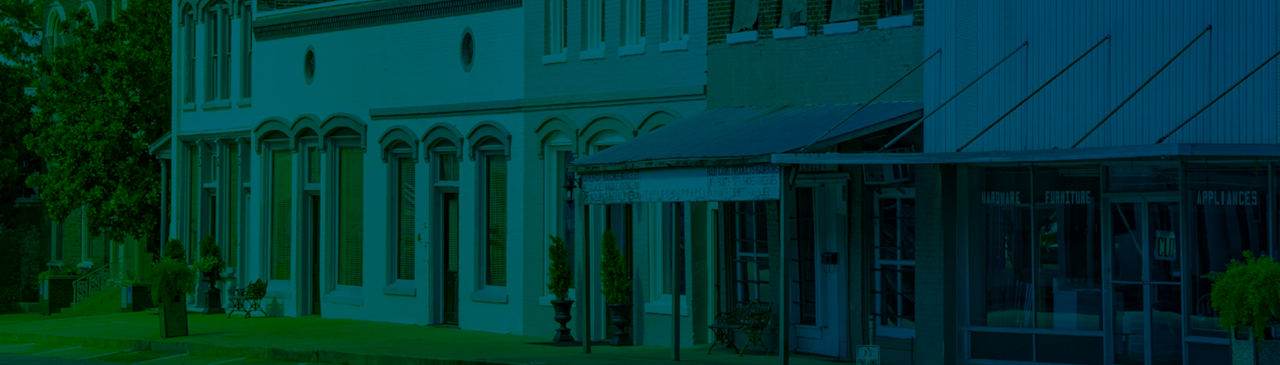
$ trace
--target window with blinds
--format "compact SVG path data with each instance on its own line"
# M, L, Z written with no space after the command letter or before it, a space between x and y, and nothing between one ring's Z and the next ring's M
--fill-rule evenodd
M448 253L446 271L452 272L456 273L459 269L458 257L459 235L458 236L459 222L458 214L459 207L458 194L443 194L443 199L445 203L445 217L443 217L445 222L445 228L443 234L446 240Z
M363 153L359 147L339 147L338 175L338 223L338 281L339 285L362 286L363 238Z
M271 183L271 261L271 280L290 280L291 256L291 240L292 174L292 152L287 150L273 150L272 154Z
M317 147L309 147L307 150L308 167L307 171L308 179L308 183L320 183L320 160Z
M189 178L188 202L189 206L188 211L188 224L187 228L188 232L187 238L184 244L187 263L192 263L192 251L199 240L200 214L200 209L201 182L200 175L201 163L200 152L198 144L193 144L190 148L189 159L190 163L188 168Z
M240 220L240 192L241 188L240 175L240 153L238 144L233 143L229 145L228 156L229 179L227 195L228 203L228 240L223 253L226 257L226 267L231 268L237 267L238 260L238 256Z
M506 156L498 155L485 155L485 194L486 240L486 285L493 286L506 286L506 265L507 207L507 163Z
M415 236L414 222L415 214L415 194L416 172L414 159L409 157L397 158L398 196L397 219L398 236L397 245L397 279L404 280L414 280Z

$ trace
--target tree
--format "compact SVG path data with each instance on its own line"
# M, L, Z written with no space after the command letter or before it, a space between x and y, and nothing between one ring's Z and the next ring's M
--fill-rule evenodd
M41 190L43 200L54 220L60 220L76 209L84 207L92 234L105 233L114 240L125 236L153 237L160 220L160 162L147 151L149 144L170 129L170 3L153 0L131 1L128 8L117 13L119 19L102 21L95 26L85 10L77 11L62 29L71 29L70 41L38 60L36 66L43 78L43 86L35 96L37 111L31 121L31 131L23 141L49 165L47 173L30 176L28 183Z
M35 65L40 49L38 41L40 34L37 6L35 0L0 0L0 226L11 228L15 226L19 208L14 204L17 199L31 195L35 191L26 184L27 175L38 173L43 164L22 141L30 128L29 122L33 113L34 100L25 93L25 86L32 86L37 79Z

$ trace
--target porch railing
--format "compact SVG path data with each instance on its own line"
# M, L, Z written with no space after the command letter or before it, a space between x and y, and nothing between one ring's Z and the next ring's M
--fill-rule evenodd
M79 303L84 301L94 295L107 289L107 284L110 277L110 264L106 264L97 268L86 275L73 281L74 295L74 302Z

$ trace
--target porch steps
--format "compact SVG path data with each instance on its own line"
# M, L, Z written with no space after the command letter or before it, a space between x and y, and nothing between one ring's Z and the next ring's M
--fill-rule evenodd
M121 293L119 288L112 288L115 290L107 289L92 296L83 302L77 303L73 303L71 308L68 308L58 313L53 314L52 317L61 318L108 314L116 314L121 313Z

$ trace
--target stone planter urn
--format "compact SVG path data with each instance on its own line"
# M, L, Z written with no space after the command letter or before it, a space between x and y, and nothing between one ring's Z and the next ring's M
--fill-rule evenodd
M204 281L208 283L209 289L205 292L206 298L206 307L202 314L226 314L225 310L222 306L220 295L221 289L217 288L217 284L221 279L221 275L216 272L202 274Z
M571 319L571 310L574 300L553 300L551 302L554 308L555 312L554 320L560 324L560 328L555 329L556 333L553 339L553 343L573 342L574 339L566 325Z
M1231 336L1231 364L1236 365L1251 365L1280 363L1280 339L1269 338L1266 334L1254 334L1252 327L1234 327ZM1273 328L1280 327L1280 321L1270 321L1266 330L1269 331ZM1254 336L1262 336L1263 340L1259 341Z
M627 331L627 327L631 324L631 320L632 304L609 304L608 307L612 310L610 323L618 329L610 343L612 346L629 346L635 343Z
M165 303L160 306L160 330L163 338L186 336L189 334L187 311L186 304L180 295Z

